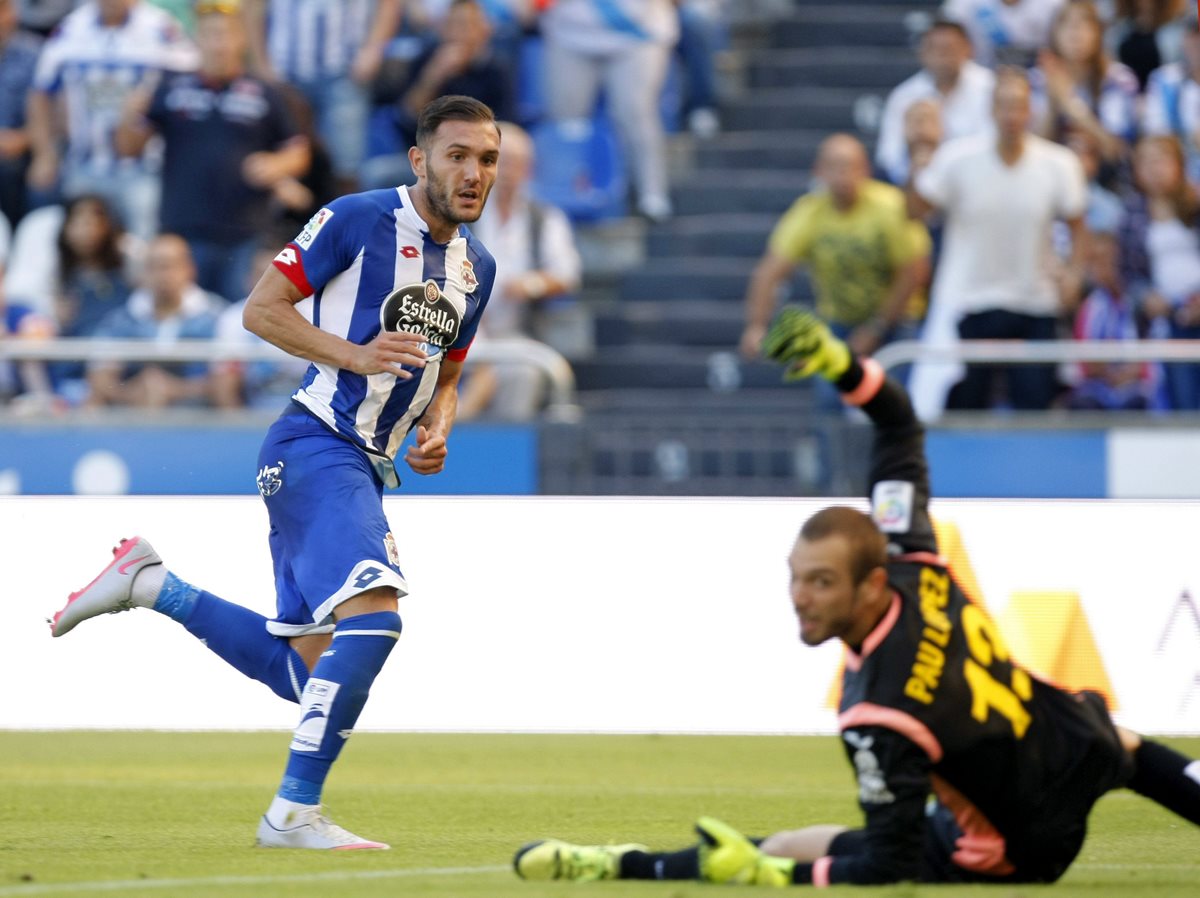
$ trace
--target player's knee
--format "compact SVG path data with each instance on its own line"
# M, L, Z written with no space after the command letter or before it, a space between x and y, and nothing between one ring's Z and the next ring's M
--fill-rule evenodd
M1140 735L1123 727L1117 726L1116 731L1122 746L1127 753L1132 754L1136 752L1141 745L1142 739Z
M762 853L776 857L791 858L799 861L810 862L828 854L830 845L836 836L845 831L845 827L837 825L817 825L795 830L778 832L764 839L759 846Z
M393 587L387 586L366 590L353 596L336 606L333 611L334 620L340 621L346 618L359 615L380 612L398 612L398 591Z

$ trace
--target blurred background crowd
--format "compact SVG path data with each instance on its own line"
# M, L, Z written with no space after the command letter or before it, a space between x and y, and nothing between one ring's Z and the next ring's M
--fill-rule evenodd
M407 158L421 106L443 93L463 93L487 102L505 124L499 180L476 232L498 259L498 277L482 336L517 348L495 363L474 365L463 389L462 416L522 420L538 415L548 395L540 368L522 363L521 342L548 344L572 360L583 392L696 387L719 393L771 383L755 361L764 326L783 297L810 301L862 353L905 338L943 347L961 340L1100 340L1200 338L1200 29L1185 0L998 0L822 5L787 0L267 0L0 0L0 332L6 341L62 337L245 344L240 304L271 257L333 196L413 181ZM0 361L0 403L29 416L108 406L279 407L299 377L295 360L150 363L133 360ZM995 366L918 363L907 375L923 410L1001 409L1200 410L1200 362Z

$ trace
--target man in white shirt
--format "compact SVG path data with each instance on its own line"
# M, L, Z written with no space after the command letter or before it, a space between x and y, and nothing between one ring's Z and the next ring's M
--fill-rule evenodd
M916 101L928 99L934 100L940 108L943 133L946 139L992 133L991 105L995 82L994 73L972 60L972 48L969 35L961 23L938 18L923 35L919 50L922 69L898 85L890 94L885 104L876 151L876 165L891 183L903 184L908 178L909 161L905 138L905 113Z
M534 145L529 135L517 125L506 122L500 124L503 149L492 200L472 230L490 249L496 261L496 276L486 322L481 327L487 338L502 339L514 346L521 340L533 343L537 333L536 321L548 301L561 300L576 292L581 285L582 264L569 219L559 208L535 201L528 191L534 164ZM544 376L536 366L516 360L495 365L496 387L482 411L489 416L506 420L527 420L539 411L545 391ZM472 380L480 373L477 365L471 376Z
M82 193L100 193L121 211L127 229L146 240L156 232L158 179L153 149L136 158L120 159L114 146L114 133L126 100L138 88L152 90L163 71L189 71L198 67L198 52L170 14L142 0L92 0L68 15L45 45L38 62L28 107L32 160L27 179L33 190L51 194L58 188L67 199Z
M940 207L946 218L942 257L933 283L931 318L956 316L958 336L964 339L1054 340L1060 311L1078 297L1083 245L1082 217L1086 207L1086 181L1081 164L1072 151L1027 132L1031 116L1029 82L1023 71L1007 68L998 74L994 103L995 137L966 138L942 144L926 168L916 173L910 193L911 210L921 214ZM1053 365L1019 365L1007 369L1007 401L1016 409L1043 409L1049 407L1057 389ZM950 397L951 408L986 408L991 406L994 370L986 366L971 366ZM1071 232L1072 257L1065 269L1054 252L1051 231L1056 218L1066 220Z
M941 12L945 17L961 22L968 30L975 48L977 61L992 68L999 64L1032 65L1039 50L1048 44L1053 22L1066 0L945 0Z

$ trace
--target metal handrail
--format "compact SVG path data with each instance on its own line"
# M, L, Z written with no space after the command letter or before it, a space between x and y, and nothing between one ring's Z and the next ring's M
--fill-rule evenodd
M963 340L955 343L929 344L914 340L897 341L881 348L874 353L875 360L887 371L900 365L921 362L999 363L1008 364L1039 364L1071 362L1105 362L1124 363L1147 362L1187 362L1200 363L1200 340L1183 340L1146 339L1125 341L1081 340L1022 341L1018 340Z
M277 363L287 357L277 348L267 343L244 343L209 340L182 340L169 344L145 340L86 338L57 338L53 339L0 339L0 360L115 362L136 361L170 363L198 362L259 361ZM580 415L574 402L575 376L567 360L550 346L530 339L518 338L497 338L482 341L472 348L469 361L475 363L496 363L519 362L536 366L546 377L549 384L548 415L556 420L574 420Z

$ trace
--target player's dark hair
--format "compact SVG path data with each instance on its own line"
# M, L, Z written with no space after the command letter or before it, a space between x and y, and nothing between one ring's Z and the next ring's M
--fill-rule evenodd
M814 542L836 535L844 536L850 547L851 574L855 585L862 583L875 567L885 566L887 561L887 541L870 516L855 509L843 506L831 506L820 511L809 518L801 528L800 535L806 542Z
M416 144L427 152L431 140L442 123L448 121L480 121L495 124L495 117L491 108L480 101L463 95L446 95L433 100L422 109L417 121Z

